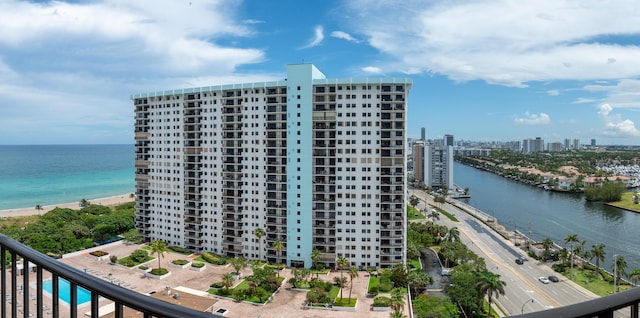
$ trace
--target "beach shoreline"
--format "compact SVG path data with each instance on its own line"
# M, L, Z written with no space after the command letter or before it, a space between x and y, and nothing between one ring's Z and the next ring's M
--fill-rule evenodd
M80 209L79 201L75 202L71 202L51 205L41 206L42 210L38 210L34 207L30 208L26 208L10 209L0 210L0 217L12 217L23 216L42 215L56 208L61 208ZM108 206L112 206L134 201L134 198L130 198L131 192L126 194L89 200L90 204Z

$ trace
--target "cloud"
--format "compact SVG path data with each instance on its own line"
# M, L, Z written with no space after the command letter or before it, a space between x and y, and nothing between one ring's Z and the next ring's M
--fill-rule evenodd
M517 117L514 119L514 123L524 125L530 125L534 126L541 125L548 125L550 122L550 117L549 115L545 113L535 114L531 114L527 111L524 118Z
M525 2L492 0L431 2L427 4L420 0L405 0L402 6L391 5L391 1L355 0L346 3L345 16L358 18L345 20L351 22L350 29L364 36L370 45L399 63L389 63L398 71L409 69L432 74L440 74L456 81L482 80L489 83L515 87L524 87L531 81L620 79L640 76L640 48L632 41L616 41L618 35L640 34L640 24L623 22L637 20L636 2L632 0L621 0L613 6L606 2L594 0L575 2L567 0L545 0Z
M309 48L314 47L318 45L323 41L324 37L323 26L319 25L314 28L314 34L313 38L309 41L310 42L301 48Z
M608 136L623 137L636 137L640 136L640 131L635 127L635 123L628 119L622 119L619 114L614 115L610 115L614 108L608 104L602 104L599 108L598 114L602 120L604 124L604 128L603 133Z
M369 73L376 74L380 74L382 73L382 69L378 67L371 66L367 66L360 69L363 71Z
M560 95L560 91L557 89L553 89L555 90L548 90L547 93L549 96L556 96Z
M349 41L350 42L358 43L359 41L351 36L351 35L345 32L341 31L333 31L330 35L333 37Z
M597 84L587 85L583 87L584 91L599 93L604 93L605 95L602 99L603 102L615 106L615 108L640 108L640 80L634 79L622 79L613 84Z

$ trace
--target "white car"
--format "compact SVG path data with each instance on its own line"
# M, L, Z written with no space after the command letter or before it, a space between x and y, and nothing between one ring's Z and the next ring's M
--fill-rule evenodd
M550 282L550 280L546 277L539 277L538 280L544 284L549 284Z

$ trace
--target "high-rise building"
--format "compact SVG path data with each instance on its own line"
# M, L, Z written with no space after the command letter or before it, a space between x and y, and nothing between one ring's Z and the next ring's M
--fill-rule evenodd
M354 267L387 267L406 260L406 238L405 193L406 185L406 118L407 98L411 85L411 79L328 79L312 64L287 65L287 76L285 80L172 90L132 95L135 108L136 226L146 241L161 240L196 251L209 251L231 257L240 256L297 266L311 267L311 253L316 249L320 251L320 262L333 267L338 256L346 257ZM256 235L255 229L265 230L262 238ZM284 251L273 247L282 244Z
M573 149L575 150L579 150L580 148L580 140L578 139L573 139Z
M571 143L569 138L565 138L564 141L564 150L567 151L571 150Z
M596 146L596 139L591 139L591 146L594 147Z
M443 142L445 146L454 146L454 136L451 134L445 134L443 138Z
M437 144L430 144L428 143L424 145L423 162L423 174L424 185L427 187L441 187L445 185L450 189L452 189L454 185L453 178L454 161L453 160L453 147Z
M422 127L421 130L421 139L422 141L426 141L426 131L425 127Z
M414 181L417 186L423 185L425 180L424 177L424 151L425 141L416 141L413 145L413 161Z

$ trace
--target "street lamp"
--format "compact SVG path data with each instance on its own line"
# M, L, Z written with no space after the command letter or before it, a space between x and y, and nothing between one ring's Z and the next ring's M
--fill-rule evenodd
M521 310L521 314L524 314L524 308L526 304L530 301L532 302L530 303L534 303L534 299L532 298L530 299L525 301L522 306Z
M613 293L615 294L617 291L617 259L618 255L617 254L613 256L614 260L614 288Z

